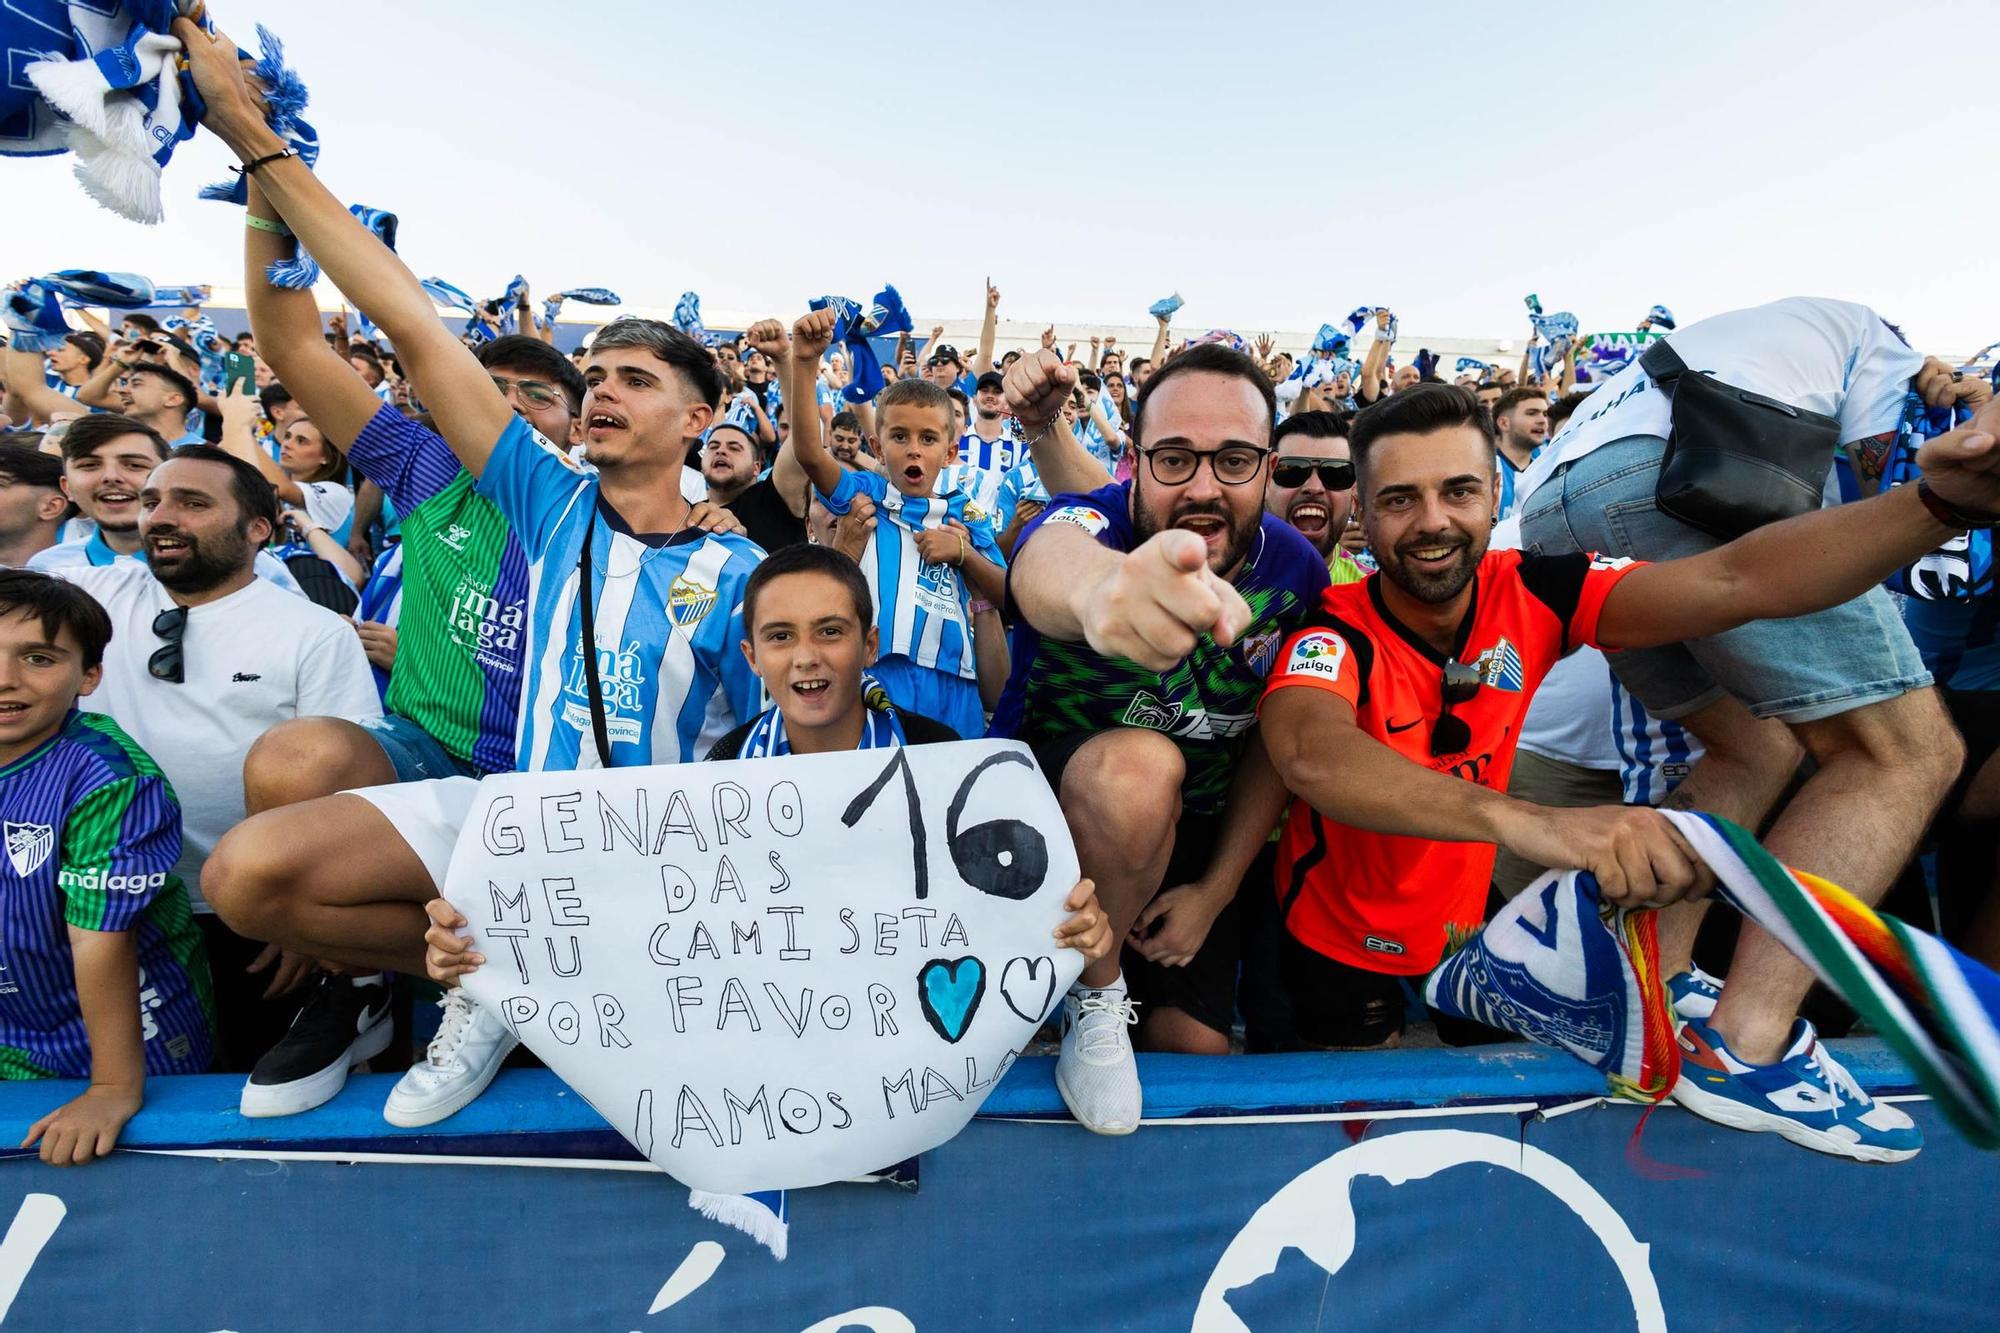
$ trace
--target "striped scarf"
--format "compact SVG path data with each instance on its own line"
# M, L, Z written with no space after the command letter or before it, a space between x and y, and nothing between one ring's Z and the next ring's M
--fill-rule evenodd
M2000 976L1940 940L1870 908L1836 885L1779 863L1739 826L1712 815L1667 810L1666 815L1719 878L1717 894L1783 943L1864 1019L1914 1071L1921 1085L1965 1137L1979 1147L2000 1148ZM1656 1103L1671 1091L1680 1067L1665 979L1659 973L1654 912L1602 907L1593 877L1573 871L1537 880L1426 980L1424 997L1441 1012L1483 1022L1571 1052L1603 1072L1613 1096Z
M856 301L831 294L814 298L808 303L811 310L832 309L835 314L834 342L845 344L851 375L843 393L848 402L857 404L871 401L885 387L886 381L870 339L912 332L913 321L898 291L886 283L866 312Z
M72 331L62 312L65 297L73 304L118 309L142 309L154 303L156 290L150 280L141 275L91 270L64 270L26 281L8 291L0 305L0 323L4 323L13 350L45 353L60 346Z
M882 686L872 675L863 673L860 690L868 711L858 749L900 747L906 742L898 714ZM766 758L792 754L781 711L775 706L764 711L753 723L738 755L740 759Z

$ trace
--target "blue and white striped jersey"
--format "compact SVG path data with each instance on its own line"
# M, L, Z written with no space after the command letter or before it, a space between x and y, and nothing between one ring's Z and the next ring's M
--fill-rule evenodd
M403 544L399 541L389 547L378 557L362 590L355 618L359 621L378 623L394 628L399 626L403 597ZM371 662L370 666L379 696L386 702L392 674Z
M1010 469L1026 456L1025 447L1012 421L1004 422L1001 434L995 440L987 441L974 430L968 430L961 438L959 445L959 463L972 465L982 469L1003 473Z
M600 502L598 476L516 417L501 434L477 488L498 507L521 541L529 561L527 669L518 731L517 766L524 771L599 768L581 637L579 563L586 532L591 533L596 653L611 760L615 767L697 760L713 742L763 709L762 687L740 653L743 586L764 552L745 538L686 530L661 539L637 537Z
M1046 506L1050 501L1050 495L1039 475L1039 469L1030 456L1007 472L1001 481L995 498L992 520L996 532L1003 532L1012 525L1019 506L1025 500Z
M1620 774L1625 804L1658 806L1685 777L1704 751L1698 739L1678 722L1654 717L1624 688L1614 673L1611 677L1614 737L1621 764Z
M969 530L972 552L1004 567L991 524L962 489L938 497L904 495L878 474L846 470L832 495L821 496L830 512L845 515L856 497L866 493L877 507L877 525L859 562L876 603L881 656L903 656L920 666L968 679L976 678L967 584L955 565L922 561L913 533L941 527L947 519L956 519Z
M992 523L1000 487L1005 474L962 461L941 469L932 494L941 498L946 497L954 490L963 491L967 499L967 514L986 519L997 534L1001 525Z

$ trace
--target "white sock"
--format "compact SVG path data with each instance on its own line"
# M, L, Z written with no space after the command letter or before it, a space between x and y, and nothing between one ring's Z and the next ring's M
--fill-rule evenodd
M1127 983L1121 972L1112 982L1100 987L1093 987L1079 980L1072 989L1079 993L1097 992L1112 993L1123 995L1127 993Z

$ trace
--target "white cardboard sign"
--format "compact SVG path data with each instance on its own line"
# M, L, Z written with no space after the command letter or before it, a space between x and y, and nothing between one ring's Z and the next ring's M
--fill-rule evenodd
M1058 802L1023 745L980 740L890 750L592 771L506 774L485 778L455 849L444 896L466 916L486 964L465 981L472 998L496 1011L539 1057L650 1159L689 1186L723 1193L813 1186L877 1170L949 1139L962 1128L1081 970L1082 956L1052 940L1079 870Z

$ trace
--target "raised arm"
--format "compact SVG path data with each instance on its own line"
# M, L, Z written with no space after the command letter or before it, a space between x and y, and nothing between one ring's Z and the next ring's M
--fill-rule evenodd
M228 453L255 466L272 486L281 501L293 505L304 504L304 493L299 484L283 471L266 450L258 447L254 438L255 421L261 409L258 400L247 392L247 385L237 383L221 401L222 424L221 447Z
M1167 315L1156 315L1156 333L1150 355L1150 363L1156 372L1164 362L1170 331L1171 317Z
M16 420L31 419L41 422L49 422L56 411L80 414L84 410L75 401L51 388L46 383L43 369L44 359L41 353L17 350L10 347L6 349L5 376L8 415ZM108 353L102 365L111 365Z
M318 181L296 156L264 162L253 174L267 199L337 287L389 337L449 446L474 476L482 472L494 444L513 418L511 410L473 354L444 328L414 275ZM183 18L173 28L187 49L197 86L208 107L203 122L247 164L285 151L285 144L265 124L252 99L232 41L220 33L210 35Z
M110 344L99 365L78 389L75 401L88 407L100 407L118 411L119 404L114 395L116 382L136 364L127 358L130 350L119 344ZM38 370L34 380L40 384L41 378Z
M923 371L936 348L942 341L944 330L944 325L938 325L933 327L929 337L918 353L916 360L919 372Z
M835 318L830 308L806 313L794 322L789 354L781 366L796 402L810 395L820 357L831 344ZM831 495L840 482L842 467L824 446L818 413L798 413L792 422L786 451L821 495Z
M771 465L770 475L774 488L795 516L804 518L808 477L798 461L796 445L801 424L794 422L788 439L780 445ZM779 372L779 384L789 393L797 392L792 386L795 356L792 343L779 320L761 320L745 333L751 344L773 361ZM800 367L801 378L815 384L819 358L816 354ZM815 426L824 429L825 420L817 410L811 414ZM824 442L824 432L814 437ZM768 423L760 414L760 425Z
M973 374L978 375L997 368L994 357L997 331L997 307L1001 296L988 277L985 281L986 293L985 312L973 365Z
M245 228L246 308L261 357L327 439L348 450L382 404L351 364L323 337L318 304L310 291L278 288L264 279L269 264L290 255L295 245L290 238L249 223ZM283 226L254 178L249 185L247 217L276 226Z
M1111 483L1111 473L1079 441L1061 416L1061 406L1077 386L1079 372L1053 352L1045 350L1018 358L1006 374L1003 389L1010 411L1020 420L1029 442L1029 452L1049 494L1086 493Z
M1385 309L1376 314L1376 335L1363 362L1361 382L1356 391L1357 398L1365 405L1377 401L1382 395L1382 382L1393 343L1387 334L1393 316Z
M1220 646L1229 646L1251 621L1249 607L1235 588L1209 571L1205 544L1192 533L1175 529L1157 534L1128 554L1106 548L1081 526L1063 520L1059 509L1018 546L1008 588L1016 608L1040 633L1061 640L1085 642L1103 656L1128 659L1148 669L1165 672L1189 655L1201 634L1210 634Z
M1825 609L1859 596L1893 572L1937 548L1966 525L1944 523L1925 506L1917 485L1903 485L1870 499L1829 507L1761 527L1727 544L1695 556L1642 567L1624 576L1608 595L1599 619L1598 642L1608 649L1640 648L1708 636L1753 620L1789 618ZM1981 407L1970 423L1924 444L1917 456L1924 483L1942 502L1976 518L2000 512L2000 399Z

